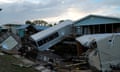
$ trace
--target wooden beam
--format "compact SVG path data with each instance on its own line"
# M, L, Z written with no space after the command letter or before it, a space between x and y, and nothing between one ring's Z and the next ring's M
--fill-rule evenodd
M77 56L80 56L82 54L83 50L82 51L83 47L80 45L81 44L77 42L76 44L77 50Z

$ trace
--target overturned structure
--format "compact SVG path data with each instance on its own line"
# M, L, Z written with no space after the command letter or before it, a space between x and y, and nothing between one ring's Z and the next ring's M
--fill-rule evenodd
M42 31L35 34L31 35L31 39L38 49L39 50L41 51L46 50L54 45L64 39L64 37L70 35L71 33L72 21L68 20L66 21L65 21L52 27Z

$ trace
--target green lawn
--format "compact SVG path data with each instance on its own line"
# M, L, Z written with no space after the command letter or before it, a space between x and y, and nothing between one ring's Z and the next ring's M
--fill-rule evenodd
M20 67L12 64L14 63L18 63L22 62L18 59L10 55L4 55L0 56L0 72L38 72L32 68L28 68Z

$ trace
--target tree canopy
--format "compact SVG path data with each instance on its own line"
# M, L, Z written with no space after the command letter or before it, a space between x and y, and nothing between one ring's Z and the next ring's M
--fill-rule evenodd
M24 23L27 24L34 24L29 20L28 20Z
M33 22L34 24L38 24L42 26L45 26L49 23L47 21L41 20L34 20Z

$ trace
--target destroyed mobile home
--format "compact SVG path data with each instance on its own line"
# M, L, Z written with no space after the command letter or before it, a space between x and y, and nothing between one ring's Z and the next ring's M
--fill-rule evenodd
M120 40L120 19L118 18L106 17L102 16L90 15L86 17L77 21L73 22L69 20L67 20L58 24L54 26L38 32L39 31L35 32L33 28L32 33L28 31L27 34L24 34L24 37L21 38L16 35L10 34L5 34L2 36L1 37L1 42L2 50L5 52L10 53L12 49L12 51L18 51L17 53L28 58L29 59L37 61L42 62L44 66L46 67L50 67L50 69L65 68L72 69L70 68L89 69L89 68L96 72L97 71L102 71L102 72L115 70L116 69L120 69L120 52L119 54L120 46L119 44ZM48 62L45 65L44 63ZM55 68L52 67L55 66Z

